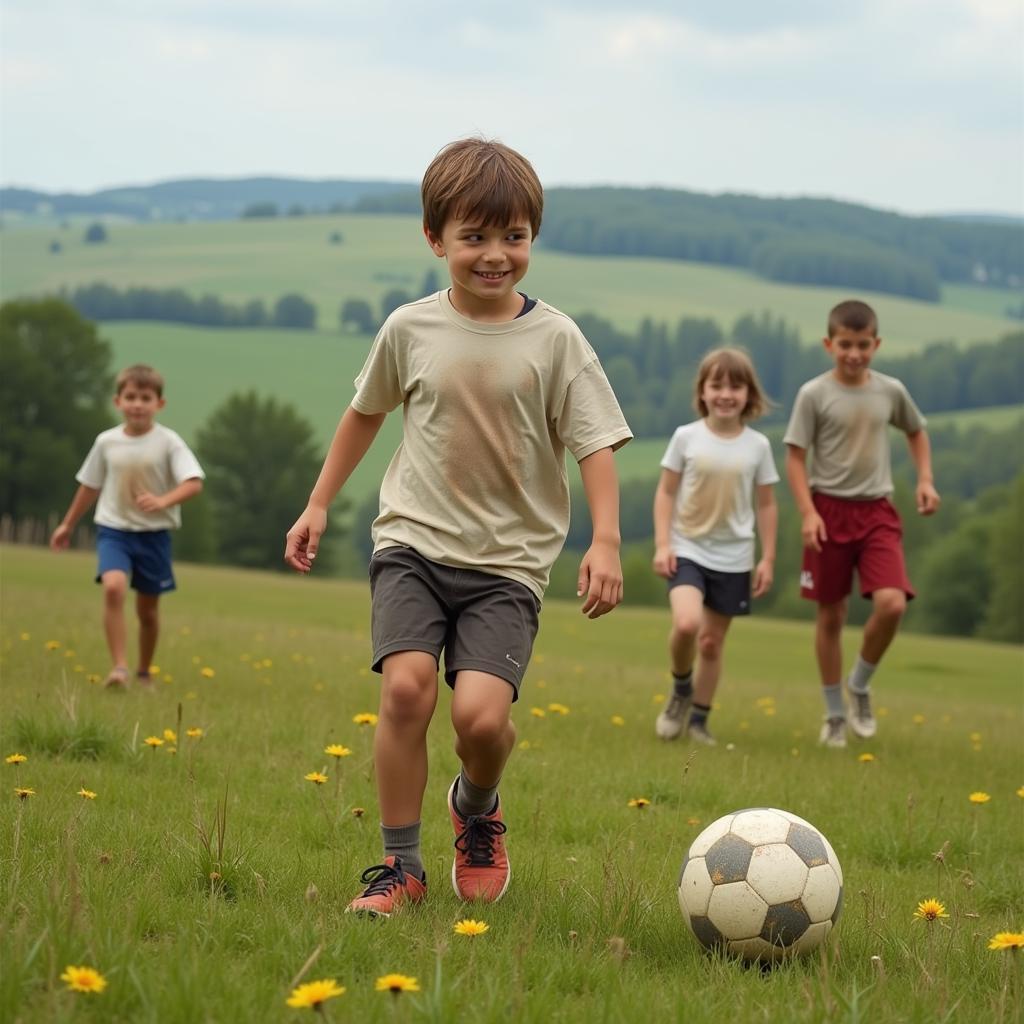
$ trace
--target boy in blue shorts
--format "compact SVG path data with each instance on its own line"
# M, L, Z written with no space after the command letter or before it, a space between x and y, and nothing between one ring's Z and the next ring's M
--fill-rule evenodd
M497 901L505 893L510 875L499 781L516 737L510 714L528 666L550 568L562 547L570 523L565 449L579 464L593 524L593 541L581 564L577 585L584 613L594 619L615 608L622 598L617 483L612 452L632 437L597 357L572 319L519 291L541 222L544 195L535 171L520 154L496 142L469 138L449 145L432 162L422 181L424 232L432 252L447 262L451 286L398 309L385 322L355 383L356 395L343 415L308 505L288 534L284 560L298 572L310 572L327 519L327 508L367 450L389 411L403 406L403 439L383 479L369 572L372 598L373 669L382 674L375 757L384 851L382 862L363 872L364 889L347 908L367 916L386 916L427 895L420 841L420 818L427 777L427 729L437 703L439 659L443 650L460 771L448 790L447 806L454 833L453 887L461 900Z
M103 585L105 635L113 664L105 683L110 688L125 688L129 681L123 606L129 585L137 592L136 609L139 622L139 658L135 679L148 683L159 631L158 603L160 595L176 588L171 562L170 530L181 527L180 504L201 492L204 473L192 451L177 433L155 422L155 416L165 406L163 377L150 366L139 364L124 369L117 375L114 402L125 422L99 434L76 477L80 485L65 516L52 535L50 545L55 552L67 547L79 519L98 498L96 514L98 566L96 581Z
M800 387L784 438L787 449L787 475L802 522L804 551L800 582L802 596L817 603L815 647L826 710L819 743L832 748L846 747L847 717L842 686L841 635L856 569L861 595L872 600L873 611L865 626L860 653L845 683L852 708L848 726L859 738L873 738L877 727L870 700L870 682L879 663L894 638L909 599L915 596L905 568L900 517L890 499L893 489L890 467L889 426L905 432L918 479L915 493L917 512L928 517L938 509L940 498L934 486L926 422L902 382L869 368L881 341L875 311L860 300L847 300L831 309L824 345L835 366ZM808 472L808 451L813 459Z

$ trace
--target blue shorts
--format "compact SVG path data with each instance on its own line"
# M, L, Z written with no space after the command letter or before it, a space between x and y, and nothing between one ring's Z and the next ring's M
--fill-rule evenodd
M171 563L171 536L169 530L151 531L125 531L99 525L97 532L97 543L98 566L96 582L100 582L104 573L113 570L123 571L130 579L130 586L142 594L160 594L174 590L176 586Z

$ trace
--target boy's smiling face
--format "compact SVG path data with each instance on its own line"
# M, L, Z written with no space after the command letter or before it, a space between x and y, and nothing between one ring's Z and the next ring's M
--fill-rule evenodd
M881 341L872 328L856 330L839 326L831 336L824 339L824 346L835 363L835 375L842 383L853 386L860 385L866 381L871 361Z
M472 319L488 322L501 322L513 319L522 309L522 301L515 287L528 270L532 241L532 232L528 218L519 218L509 225L483 225L474 217L453 217L446 222L439 237L428 228L424 229L428 243L436 255L447 260L451 282L451 300L457 310Z
M131 435L137 435L145 433L152 427L156 414L165 405L165 400L152 388L139 386L129 380L114 398L114 404L123 415L126 432Z

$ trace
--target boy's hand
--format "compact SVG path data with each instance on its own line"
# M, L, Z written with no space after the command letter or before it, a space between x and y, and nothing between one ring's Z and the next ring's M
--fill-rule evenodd
M137 507L144 512L150 513L159 511L167 507L162 497L154 495L148 492L142 492L136 496L135 502Z
M822 549L822 545L827 539L826 527L821 517L815 509L803 516L801 532L804 547L812 549L819 553Z
M762 559L757 565L754 571L752 597L759 598L769 591L773 583L774 575L774 565L771 561Z
M578 578L577 597L587 596L580 611L593 620L605 614L621 602L623 595L623 582L618 547L610 543L594 542L582 559Z
M51 550L58 551L68 548L70 543L72 532L70 527L62 523L58 525L51 536L49 543Z
M917 512L924 516L930 516L936 512L941 501L940 496L931 482L919 482L915 492Z
M320 539L327 526L327 511L308 506L286 535L286 547L283 559L289 566L301 573L310 572L317 553Z
M656 574L667 579L671 579L675 574L677 567L677 556L673 553L669 547L660 547L656 549L652 564L654 570Z

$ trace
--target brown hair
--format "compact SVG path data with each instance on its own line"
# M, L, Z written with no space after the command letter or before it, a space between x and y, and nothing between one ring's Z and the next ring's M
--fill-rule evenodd
M533 238L539 234L543 209L543 188L532 166L521 154L496 141L479 138L469 138L450 143L439 152L425 172L421 187L424 227L439 237L449 217L479 219L482 226L509 225L518 218L525 218L530 222Z
M828 337L832 338L840 328L858 332L870 330L873 336L878 334L878 320L875 311L865 302L851 299L841 302L830 311L828 319Z
M144 364L135 364L121 370L116 376L116 394L120 395L122 391L129 383L134 384L137 388L154 391L158 397L162 397L165 383L162 375L151 366Z
M694 390L694 407L702 418L708 416L709 411L701 396L704 386L709 379L715 380L725 377L734 385L746 385L748 389L747 402L740 416L743 421L755 419L762 415L772 404L763 390L750 357L744 350L736 348L720 348L707 352L699 367Z

